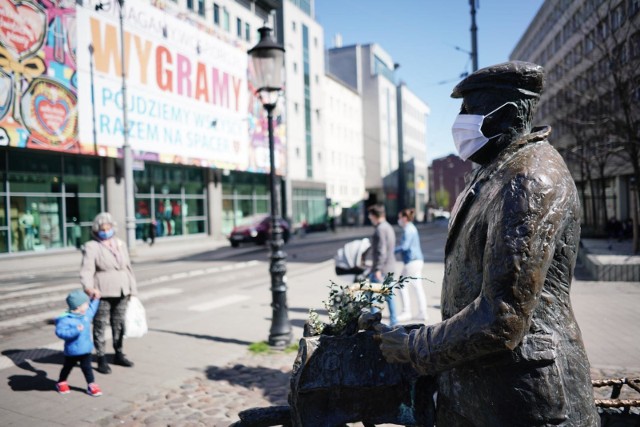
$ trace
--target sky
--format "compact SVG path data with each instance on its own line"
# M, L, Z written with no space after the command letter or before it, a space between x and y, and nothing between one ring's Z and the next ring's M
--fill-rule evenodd
M429 165L432 160L456 153L451 134L451 126L460 109L460 100L450 98L451 90L461 79L461 73L472 71L471 52L471 20L469 0L315 0L316 19L324 28L325 49L334 47L334 36L341 33L343 46L374 43L379 45L400 65L396 77L429 106L431 112L427 119L427 155ZM478 57L478 67L482 68L509 60L510 54L545 0L478 0L476 14Z

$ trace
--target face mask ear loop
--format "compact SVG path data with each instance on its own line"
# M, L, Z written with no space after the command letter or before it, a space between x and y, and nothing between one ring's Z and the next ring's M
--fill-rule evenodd
M512 100L501 105L485 115L483 116L486 118L507 105L513 105L517 110L517 104L514 102Z
M513 105L517 110L517 104L514 102L510 101L503 104L492 111L488 113L484 116L483 121L484 123L484 119L507 105ZM505 132L501 132L491 137L487 137L488 141L499 136L503 134Z

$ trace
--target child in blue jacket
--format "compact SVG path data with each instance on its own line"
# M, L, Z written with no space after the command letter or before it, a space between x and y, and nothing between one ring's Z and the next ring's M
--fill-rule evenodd
M91 355L93 348L93 344L91 336L91 324L99 305L99 296L91 300L83 290L73 290L66 298L69 310L56 319L56 335L65 341L64 348L65 361L56 386L59 393L66 394L71 391L66 380L74 366L79 362L88 385L87 393L92 396L102 396L101 388L95 383L91 362Z

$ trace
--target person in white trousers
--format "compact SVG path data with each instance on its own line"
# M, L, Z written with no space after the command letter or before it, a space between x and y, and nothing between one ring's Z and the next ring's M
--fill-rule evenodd
M426 322L428 319L426 296L422 287L422 273L424 262L418 231L413 222L415 214L415 209L403 209L398 215L398 223L403 229L403 233L400 245L395 248L395 253L402 253L403 268L400 276L412 278L405 282L405 286L400 290L400 294L402 302L402 311L398 316L398 321L401 322L414 319L412 312L412 304L410 296L409 287L414 291L418 304L419 320Z

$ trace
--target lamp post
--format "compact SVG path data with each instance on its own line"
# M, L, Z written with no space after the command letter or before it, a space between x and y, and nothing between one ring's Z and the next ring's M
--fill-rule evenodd
M122 109L123 131L123 157L124 179L125 201L125 220L127 246L131 255L135 252L135 245L136 241L135 230L134 188L133 175L133 159L132 152L128 137L127 96L125 57L124 20L123 16L124 0L117 0L119 8L120 55L121 75ZM96 12L105 8L105 3L100 2L95 5Z
M282 85L282 76L284 64L284 48L273 40L270 35L271 29L267 27L263 27L258 30L260 37L259 43L248 51L253 67L253 83L256 93L267 113L269 151L270 163L270 213L271 217L270 256L270 266L272 301L272 322L268 342L270 346L283 347L289 344L292 339L291 325L288 318L286 275L286 254L282 249L284 244L276 194L275 154L273 130L273 114Z
M123 157L124 169L125 191L125 216L127 243L128 247L130 253L135 251L136 236L135 235L135 220L133 170L133 158L128 136L127 101L127 91L126 80L124 26L123 17L124 0L118 0L119 8L120 44L122 86L123 130Z

